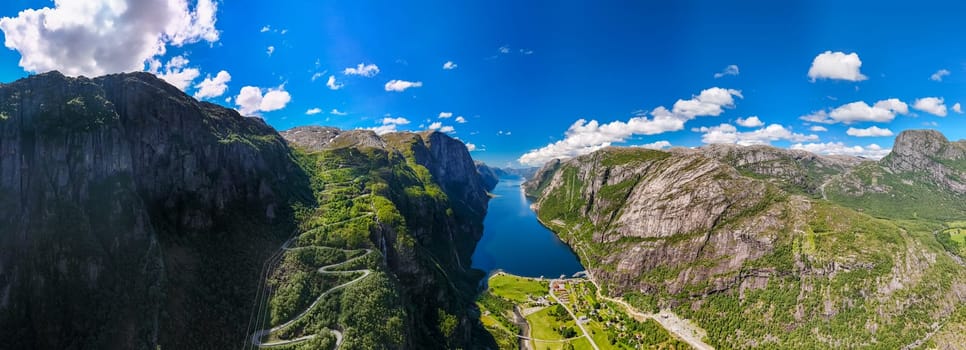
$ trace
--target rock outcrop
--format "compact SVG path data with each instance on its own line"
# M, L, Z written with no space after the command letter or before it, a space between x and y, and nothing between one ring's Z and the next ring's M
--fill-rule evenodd
M966 141L951 142L942 134L934 130L908 130L899 134L895 141L892 152L879 163L894 173L917 173L923 175L942 188L960 194L966 194Z

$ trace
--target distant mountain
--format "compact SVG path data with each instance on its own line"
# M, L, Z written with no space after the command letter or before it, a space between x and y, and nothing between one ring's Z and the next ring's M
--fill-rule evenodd
M500 178L506 175L501 169L497 168L492 168L488 166L488 165L481 161L475 161L475 165L478 173L483 182L484 186L488 191L492 191L498 183Z
M720 348L772 347L783 348L900 348L912 344L930 344L940 347L956 346L965 339L957 333L966 326L966 265L951 247L949 227L958 227L966 216L966 194L962 190L964 168L963 142L949 142L935 131L907 131L898 136L893 152L879 162L849 157L830 157L763 146L708 146L693 150L656 151L630 148L607 148L588 155L547 164L524 186L529 196L536 198L537 216L571 246L604 289L646 310L670 308L708 330L708 342Z
M499 168L505 174L521 177L525 179L529 179L533 177L536 172L541 168L538 167L530 167L526 168Z
M488 199L465 145L441 133L400 133L377 136L370 132L317 128L297 128L280 135L261 119L240 116L236 111L194 99L149 73L116 74L97 78L69 78L53 71L0 85L0 219L0 336L6 349L229 349L251 342L253 332L290 317L298 325L275 333L272 337L310 337L298 347L329 348L336 341L334 329L342 330L343 348L451 348L489 342L469 308L481 274L470 269L470 257L480 236ZM321 273L319 267L341 260L352 264L343 268L367 273ZM321 304L310 313L294 317L316 299ZM348 279L357 282L331 293L318 297Z

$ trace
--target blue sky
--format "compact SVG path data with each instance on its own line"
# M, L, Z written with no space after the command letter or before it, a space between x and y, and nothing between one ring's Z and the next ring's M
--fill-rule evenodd
M708 142L762 143L825 152L881 157L891 146L895 134L910 128L936 128L952 139L966 138L966 116L953 110L956 103L966 103L966 37L961 18L966 6L963 2L859 2L687 1L675 2L608 1L474 1L460 2L316 1L107 0L11 1L0 3L0 24L7 49L0 49L0 81L8 82L32 73L53 69L87 75L134 70L152 70L182 84L187 93L263 118L280 131L300 125L416 130L437 127L474 146L473 157L501 166L536 165L548 159L585 153L605 145L698 146ZM141 46L129 44L134 36L155 39ZM134 8L141 17L119 30ZM21 10L57 7L27 15ZM364 74L349 74L362 63ZM231 79L215 79L223 70ZM573 125L580 119L599 123Z

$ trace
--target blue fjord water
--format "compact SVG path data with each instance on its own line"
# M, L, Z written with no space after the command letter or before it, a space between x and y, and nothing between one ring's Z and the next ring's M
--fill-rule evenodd
M502 270L512 274L530 277L557 277L561 275L570 276L584 269L576 256L565 243L559 240L554 233L540 224L520 186L524 179L503 177L492 192L497 197L490 199L487 216L484 220L484 233L472 257L473 267L490 273L495 270Z

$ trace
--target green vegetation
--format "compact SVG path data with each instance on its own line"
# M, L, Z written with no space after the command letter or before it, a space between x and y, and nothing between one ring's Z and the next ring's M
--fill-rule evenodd
M826 193L830 201L858 210L866 211L874 216L893 219L923 219L933 221L943 221L960 219L966 215L966 201L948 190L941 189L931 181L916 173L894 173L886 171L876 163L869 162L859 166L851 172L851 176L861 183L881 187L883 191L856 190L853 184L840 179L832 182L826 188Z
M521 277L503 273L493 275L489 280L489 287L494 295L516 303L525 303L539 297L547 295L549 284L547 281Z

